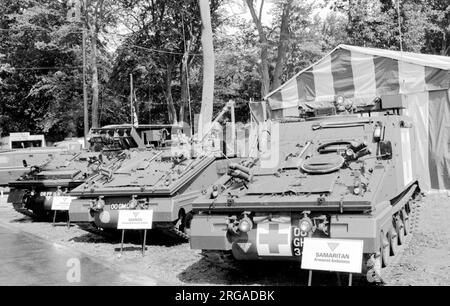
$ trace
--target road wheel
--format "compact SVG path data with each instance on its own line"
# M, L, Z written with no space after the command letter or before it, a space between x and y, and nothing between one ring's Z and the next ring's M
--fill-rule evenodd
M385 234L382 230L381 233L381 244L380 249L381 253L382 267L386 267L389 265L390 261L390 245L388 237L388 234Z
M390 246L390 254L394 256L397 254L398 250L398 235L396 230L393 226L389 231L388 234Z
M410 214L407 213L405 208L403 208L401 213L402 219L404 226L404 231L405 235L407 235L411 233L411 229Z
M397 216L396 219L396 230L398 237L398 244L400 245L404 245L405 243L405 227L403 222L400 217L401 216Z
M178 220L173 224L173 226L168 228L165 232L169 235L175 238L181 239L183 241L188 241L190 236L190 214L186 215L184 211L180 211Z

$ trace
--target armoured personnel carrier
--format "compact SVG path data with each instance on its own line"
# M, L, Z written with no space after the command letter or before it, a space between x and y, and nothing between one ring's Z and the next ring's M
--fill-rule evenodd
M270 157L250 158L239 163L230 164L227 173L212 185L207 191L193 203L193 217L191 221L191 248L203 250L204 255L211 259L258 260L302 260L303 242L307 238L363 240L363 271L369 281L379 280L381 268L388 265L411 230L411 218L415 208L414 198L419 192L419 182L413 169L414 147L414 132L410 118L399 115L399 109L380 111L381 99L377 99L371 108L354 109L352 105L339 108L331 103L327 106L304 105L301 109L301 118L290 118L272 124ZM378 116L369 116L368 111L378 111ZM365 115L353 113L357 111L365 111Z
M142 209L153 210L152 228L162 229L166 233L184 239L188 239L189 217L192 201L215 180L225 173L227 165L225 160L204 156L192 158L185 155L174 154L173 149L169 147L148 151L140 151L130 152L125 158L118 161L112 166L114 170L108 175L94 177L78 187L71 191L70 195L78 198L72 202L70 209L70 216L71 222L94 222L96 227L104 229L117 229L119 213L120 210L129 210Z
M55 156L63 152L81 152L81 146L69 144L64 147L46 147L44 135L31 135L27 132L25 133L12 133L7 137L0 138L0 188L7 187L9 182L16 179L30 171L32 166L38 166L42 165Z
M153 150L128 152L124 158L117 161L111 166L109 175L95 176L69 193L76 198L72 203L69 213L71 222L93 224L99 229L113 230L117 229L120 210L138 210L143 209L152 211L152 228L161 230L168 235L184 240L189 238L191 203L207 189L210 184L225 174L230 159L223 154L218 157L216 151L203 147L205 140L212 135L211 131L195 144L192 138L178 130L166 131L170 139L162 143ZM230 102L217 117L211 127L233 106Z
M145 149L144 135L148 145L160 139L150 139L146 136L166 127L156 125L136 126L126 125L114 125L91 129L89 137L89 150L72 153L63 151L52 155L44 163L32 166L31 170L14 181L9 181L10 193L7 201L12 203L17 211L28 215L40 217L47 217L51 212L52 205L56 197L67 196L69 191L83 183L87 179L94 175L101 175L109 172L108 168L109 164L121 158L121 154L130 150Z

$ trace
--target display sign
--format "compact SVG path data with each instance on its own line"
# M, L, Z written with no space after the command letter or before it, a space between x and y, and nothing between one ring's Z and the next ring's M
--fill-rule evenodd
M302 269L332 271L354 273L361 273L363 253L363 240L337 239L313 238L304 238L304 243L301 266Z
M153 214L153 210L119 210L118 225L117 229L151 229L152 227Z
M71 202L73 198L74 197L66 196L53 196L52 202L52 206L51 208L52 210L67 211L69 210Z

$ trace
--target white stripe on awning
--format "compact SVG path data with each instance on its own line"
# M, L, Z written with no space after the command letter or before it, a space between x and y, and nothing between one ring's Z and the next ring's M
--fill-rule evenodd
M419 183L422 190L431 190L431 183L429 169L429 96L427 91L422 93L413 94L407 96L407 107L405 110L405 115L410 116L414 125L414 133L415 153L413 150L413 162L414 172L419 178Z
M283 117L298 117L299 115L299 110L297 106L293 107L291 107L289 108L283 109Z
M367 96L376 97L376 86L375 71L375 67L372 55L351 51L351 59L353 74L355 90L354 97L363 97Z
M419 65L408 63L403 61L399 61L399 75L400 93L403 94L422 92L425 90L425 67Z
M289 81L285 86L281 88L281 93L283 105L283 108L296 107L298 104L299 97L298 96L298 91L297 82L296 78L294 78Z
M331 56L329 55L320 62L313 67L313 71L315 87L316 95L316 100L319 100L332 98L335 96L331 66Z

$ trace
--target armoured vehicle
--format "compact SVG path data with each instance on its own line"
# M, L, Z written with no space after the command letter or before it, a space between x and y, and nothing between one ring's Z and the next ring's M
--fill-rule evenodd
M46 147L44 135L31 135L27 132L25 133L12 133L7 137L0 138L0 188L7 187L8 183L9 182L18 178L22 175L30 171L32 166L38 166L43 164L61 152L79 152L82 148L78 146L69 145L65 147Z
M207 191L193 203L193 217L191 221L191 248L203 250L204 255L211 259L252 260L302 260L303 244L306 238L341 239L357 239L363 241L363 266L361 271L366 274L369 281L379 280L381 268L387 266L399 249L399 245L405 243L405 236L411 233L411 220L415 207L414 197L419 194L419 182L413 170L414 146L414 131L410 118L399 114L399 109L382 110L382 98L377 98L371 107L357 107L345 101L320 105L314 103L301 107L301 118L289 118L272 124L269 156L247 159L239 163L230 164L227 173L212 185Z
M152 211L152 228L161 230L165 233L176 238L187 240L189 235L191 203L208 188L210 184L226 173L227 166L230 161L224 154L220 157L214 156L214 152L205 147L199 149L192 138L178 130L167 132L171 139L153 150L128 152L126 156L113 164L108 175L95 176L70 192L71 196L76 197L72 202L69 213L71 222L95 224L98 229L117 230L120 211L129 210L143 209ZM230 104L228 104L217 117L212 126L227 112ZM204 139L196 142L202 147L203 141L209 136L208 132Z
M227 161L213 157L201 156L192 158L187 155L174 154L172 146L149 151L137 151L131 152L123 159L119 160L112 166L113 170L107 175L94 177L70 192L71 196L77 197L72 203L70 209L70 220L75 223L86 222L94 222L96 227L104 229L117 229L119 214L121 210L147 209L153 212L153 221L152 228L158 228L173 236L184 239L188 239L189 217L192 201L215 180L225 173Z
M33 216L46 217L51 213L52 204L56 197L67 195L69 191L83 183L87 179L93 175L101 175L108 172L108 165L114 161L118 160L125 151L137 149L145 149L144 135L148 145L158 142L160 138L151 139L146 136L169 126L150 125L136 126L126 125L113 125L91 129L89 137L89 149L73 153L64 151L50 156L44 163L32 165L31 170L14 181L9 181L10 193L7 201L12 203L17 211Z

